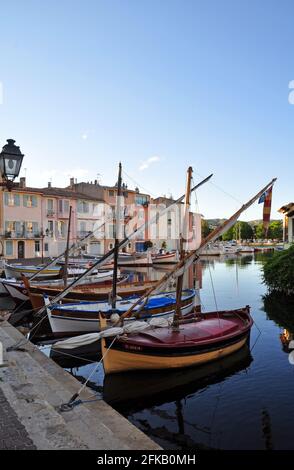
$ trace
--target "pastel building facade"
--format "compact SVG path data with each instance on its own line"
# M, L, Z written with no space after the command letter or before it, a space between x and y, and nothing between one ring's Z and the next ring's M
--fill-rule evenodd
M20 178L20 186L9 192L3 186L0 190L0 255L6 259L44 258L56 256L65 251L68 233L70 209L71 207L70 231L69 236L70 244L80 242L80 253L84 252L94 255L104 254L114 247L116 233L120 239L144 225L144 229L136 233L123 250L129 253L145 251L151 243L155 252L164 245L166 250L177 250L179 246L179 235L180 231L179 212L172 209L154 225L147 224L163 207L171 205L174 201L167 198L159 198L153 199L147 194L140 192L138 188L130 189L124 183L122 187L122 195L120 207L120 214L116 215L117 186L102 186L96 181L92 183L78 183L72 177L67 188L55 188L49 182L47 188L37 188L27 187L25 178ZM199 214L189 213L189 230L193 235L193 243L186 249L194 249L201 241L201 219ZM94 231L94 235L87 237L89 233ZM182 209L183 205L179 205L178 210ZM83 242L84 237L88 238Z
M76 183L71 179L70 189L86 195L90 198L94 198L97 202L91 211L92 219L88 220L88 224L95 223L96 230L95 235L88 244L88 252L92 254L98 254L105 253L114 247L116 232L121 240L125 235L130 233L148 221L148 209L150 202L150 196L146 194L140 193L138 189L133 190L128 188L127 185L123 184L120 208L119 221L116 217L116 205L118 189L116 185L112 186L102 186L96 181L92 183ZM148 226L144 230L139 232L134 239L129 242L123 251L130 253L135 252L144 251L145 247L145 241L148 240ZM83 222L83 213L78 211L78 215L80 227Z
M293 243L294 241L294 203L292 202L282 206L279 210L279 212L283 214L283 239L284 243L289 244Z
M66 188L53 188L49 183L47 188L34 188L26 187L24 178L22 178L20 186L10 192L2 188L0 192L0 255L7 259L14 259L54 257L64 251L66 246L68 231L70 208L71 206L70 244L74 243L87 233L92 230L95 220L93 209L99 201L88 197L88 196Z

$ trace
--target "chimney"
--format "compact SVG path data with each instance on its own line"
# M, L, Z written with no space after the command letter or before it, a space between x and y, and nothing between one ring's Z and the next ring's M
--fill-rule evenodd
M51 182L48 182L48 188L51 188L52 187Z
M75 183L75 179L76 178L72 177L70 179L70 186L72 189Z
M26 186L26 178L24 177L20 177L20 182L19 184L20 188L25 188Z

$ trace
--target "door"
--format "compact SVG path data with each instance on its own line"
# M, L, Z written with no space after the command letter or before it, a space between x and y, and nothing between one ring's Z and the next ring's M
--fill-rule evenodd
M24 241L18 241L18 259L23 259L25 256L25 246Z

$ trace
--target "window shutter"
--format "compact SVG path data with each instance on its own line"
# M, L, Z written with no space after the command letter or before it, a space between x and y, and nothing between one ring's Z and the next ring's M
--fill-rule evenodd
M14 202L15 206L20 206L20 196L19 194L15 194L14 197Z
M6 241L6 255L13 255L13 242L11 241Z
M15 223L15 230L19 235L21 232L21 222L17 221Z
M8 197L9 195L6 191L4 194L4 199L5 205L6 205L10 204L8 202L9 198Z
M23 195L23 205L24 207L28 207L28 195Z

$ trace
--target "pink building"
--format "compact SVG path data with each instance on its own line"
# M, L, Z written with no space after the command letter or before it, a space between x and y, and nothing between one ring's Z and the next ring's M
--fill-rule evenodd
M88 196L69 189L53 188L49 183L47 188L34 188L26 187L24 178L21 178L20 187L9 192L4 189L0 191L0 243L1 255L7 259L15 259L56 256L65 250L68 230L70 206L72 207L70 238L71 244L93 229L95 218L92 212L95 205L102 201L87 197Z

